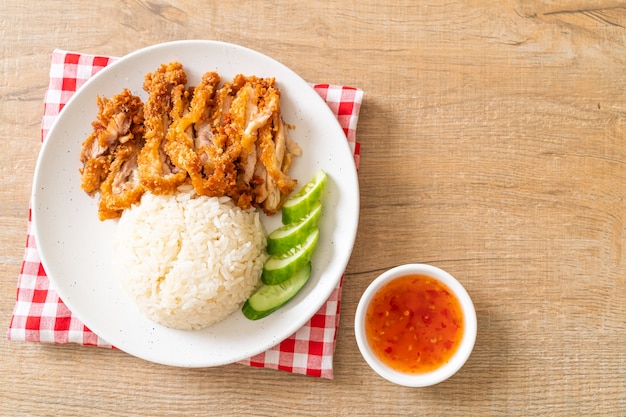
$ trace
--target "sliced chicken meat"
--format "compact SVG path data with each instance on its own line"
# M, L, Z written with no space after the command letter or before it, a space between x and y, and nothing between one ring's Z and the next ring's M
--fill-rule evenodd
M143 191L137 180L137 169L136 158L139 151L143 145L143 104L140 98L132 94L127 88L123 92L108 99L101 97L97 98L98 110L97 118L92 124L94 132L83 142L80 159L84 166L80 169L81 177L81 186L91 197L100 192L99 211L99 216L101 220L118 217L122 210L128 207L139 199Z
M174 108L175 100L183 100L182 96L187 79L181 64L177 62L173 62L167 65L163 64L156 72L145 75L144 89L148 94L148 98L144 107L145 129L145 143L138 157L140 180L145 188L155 194L167 194L174 193L178 187L186 181L187 172L173 164L165 149L167 133L172 122L173 110L179 110L184 107L184 103L178 102L179 108ZM180 95L174 99L174 94Z
M143 146L143 138L136 140L119 145L116 151L116 155L110 167L110 172L106 179L102 184L100 189L99 218L102 220L118 218L124 210L139 202L145 190L139 180L138 163L138 156Z
M248 199L251 205L262 208L266 214L273 215L279 210L286 196L291 193L297 182L286 175L287 171L282 171L285 158L295 148L288 150L285 145L285 127L280 114L280 92L276 87L274 78L246 77L238 74L233 81L232 91L233 99L225 118L226 131L235 143L240 143L241 151L237 181L240 194L238 201L240 206L245 206ZM285 166L288 169L290 163Z
M101 220L119 217L123 210L140 201L142 194L147 191L157 194L172 194L183 184L191 184L199 195L231 197L240 208L259 207L269 216L277 213L298 182L287 174L294 158L302 153L300 148L289 136L290 127L282 119L280 107L280 91L272 78L238 75L230 82L221 83L219 73L205 72L196 88L187 88L187 75L179 62L171 62L146 75L143 87L149 96L144 104L127 89L111 99L98 98L99 114L93 125L93 133L83 142L81 154L82 188L92 196L101 192L99 215Z

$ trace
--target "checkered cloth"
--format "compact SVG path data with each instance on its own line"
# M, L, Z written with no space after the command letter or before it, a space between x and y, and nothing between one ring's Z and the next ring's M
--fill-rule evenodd
M51 286L41 263L32 231L32 217L29 209L28 233L23 263L18 279L17 298L6 339L16 341L39 342L62 344L69 343L112 348L111 344L90 331L65 305ZM333 357L339 318L342 278L322 308L297 332L269 350L240 362L245 365L269 368L329 379L333 379ZM48 132L58 114L73 94L88 79L117 58L97 56L60 50L55 50L52 55L49 87L45 97L42 124L42 141L46 138ZM360 146L356 139L356 129L363 91L355 88L325 84L311 84L326 102L337 117L353 152L357 169L359 164Z

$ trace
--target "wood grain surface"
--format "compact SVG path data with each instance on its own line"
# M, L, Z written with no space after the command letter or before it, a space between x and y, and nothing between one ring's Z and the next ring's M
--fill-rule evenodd
M43 2L0 0L0 137L2 153L0 200L0 323L8 327L24 248L30 190L40 143L40 125L51 51L55 48L118 56L152 44L179 39L212 39L236 43L271 55L310 81L350 85L366 91L356 138L362 143L360 228L345 279L335 361L335 379L331 381L236 365L205 369L176 369L146 362L114 350L70 345L61 346L0 341L0 416L126 415L373 416L521 416L626 415L626 45L626 6L623 1L523 0L442 2L432 0L295 2L135 0L87 2L72 0ZM357 351L352 324L357 303L367 284L388 267L411 262L430 263L448 270L465 285L477 308L478 336L474 352L463 369L451 379L431 388L412 389L395 386L376 376Z

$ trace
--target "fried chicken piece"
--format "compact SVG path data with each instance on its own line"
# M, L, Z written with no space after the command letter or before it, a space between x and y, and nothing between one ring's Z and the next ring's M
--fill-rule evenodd
M221 79L216 72L209 72L204 74L200 83L193 91L193 96L188 108L171 125L168 134L165 149L174 164L187 172L196 192L201 195L212 196L219 196L230 195L235 184L237 171L234 163L239 153L236 147L227 148L228 139L217 126L212 125L210 117L216 91Z
M139 181L138 162L138 156L144 144L143 138L138 138L134 140L120 145L116 149L115 157L110 167L110 172L106 179L102 184L100 189L99 216L100 220L119 218L124 210L139 202L145 190Z
M203 161L205 174L212 172L211 180L213 184L221 178L224 186L225 194L230 197L242 208L250 208L252 200L249 195L240 193L238 180L240 168L240 160L242 152L241 142L238 136L233 134L232 129L229 125L231 116L230 111L237 89L241 86L233 86L233 82L226 82L215 93L207 125L203 125L197 130L196 147Z
M170 113L171 123L166 135L163 147L166 154L170 159L173 165L188 172L194 172L200 170L200 162L198 157L193 151L193 124L190 120L195 116L189 112L189 106L191 99L191 92L185 89L185 85L177 85L172 90L172 109Z
M181 64L176 61L166 65L162 64L155 72L146 75L143 88L148 94L148 98L144 107L145 143L138 157L139 171L139 177L142 185L148 190L155 194L165 194L174 193L178 187L187 180L187 172L173 164L165 149L167 141L167 133L173 118L184 106L184 102L175 100L183 100L182 95L187 78Z
M300 155L301 151L298 145L293 142L288 134L288 128L283 121L279 113L275 113L270 122L259 129L258 139L259 155L255 169L256 175L264 179L263 184L256 187L257 202L266 214L271 215L279 211L286 198L293 190L297 184L296 180L291 178L287 175L294 156Z
M82 145L81 162L82 188L91 195L100 192L99 219L104 220L119 217L124 210L140 200L145 190L157 194L174 194L180 185L190 183L199 195L231 197L240 208L259 207L268 215L276 214L297 183L288 173L294 156L300 155L301 150L288 134L290 127L283 122L280 109L280 91L276 88L274 79L239 75L219 88L220 76L215 72L206 72L196 88L186 88L187 77L180 62L171 62L146 75L143 86L149 97L145 104L127 90L109 100L98 97L99 112L97 120L93 123L94 131Z
M273 109L269 108L265 109L263 100L270 83L273 83L273 79L265 80L253 76L247 78L240 74L233 79L233 89L234 95L227 115L227 133L232 137L234 142L240 144L242 148L242 153L240 157L240 167L239 178L240 186L244 189L249 186L252 179L257 158L255 145L258 129L262 123L261 118L270 116Z
M135 178L136 166L136 155L143 145L143 104L140 98L131 94L127 88L123 92L108 99L98 96L97 101L99 110L96 121L92 123L94 131L82 144L81 159L83 166L81 170L82 188L93 197L98 191L100 195L98 215L101 220L119 217L123 209L127 208L139 200L143 193L143 189Z
M92 123L93 131L82 144L80 159L84 166L80 169L81 177L81 188L92 197L100 190L101 185L109 175L110 167L115 157L116 148L121 144L143 136L143 104L140 98L131 94L130 90L125 89L119 94L115 95L109 99L97 96L98 114L96 120Z
M292 152L299 153L299 148L291 143L288 149L286 130L280 114L280 92L275 86L275 80L271 78L246 77L242 75L236 75L231 88L234 96L226 117L226 130L232 141L241 145L241 153L237 181L239 194L237 198L240 206L246 206L246 199L253 205L262 208L266 214L273 215L278 211L287 195L291 193L297 182L286 174L291 164Z

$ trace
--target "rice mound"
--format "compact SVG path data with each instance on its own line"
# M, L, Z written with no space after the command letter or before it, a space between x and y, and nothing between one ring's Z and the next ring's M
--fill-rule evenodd
M188 330L205 328L223 320L240 307L259 285L263 264L266 259L266 234L257 211L240 209L227 197L203 197L189 191L170 195L157 196L150 193L144 194L140 203L124 211L117 225L112 244L114 266L123 286L142 312L150 319L167 327Z

